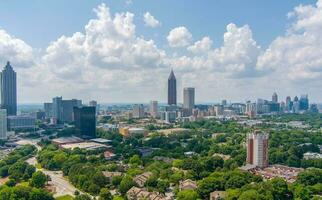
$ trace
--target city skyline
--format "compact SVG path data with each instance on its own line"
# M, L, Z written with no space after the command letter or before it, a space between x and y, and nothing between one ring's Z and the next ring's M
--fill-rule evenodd
M40 103L49 100L53 96L82 99L87 102L93 99L103 103L148 102L152 99L165 103L167 83L165 79L172 67L177 75L177 91L179 92L185 87L195 87L198 92L195 102L218 102L222 99L227 99L233 102L244 102L248 100L254 100L259 97L269 99L274 91L282 97L309 94L311 102L322 102L320 95L321 77L321 65L320 57L322 46L320 35L322 1L308 1L274 2L259 5L254 1L240 5L242 9L230 16L222 11L231 8L232 2L205 2L208 8L197 6L193 3L188 3L186 8L173 21L166 17L167 12L159 12L155 6L145 5L137 1L125 1L113 2L95 1L78 5L83 12L76 12L76 16L83 15L71 28L66 25L72 18L65 8L61 10L61 16L68 20L53 18L55 12L42 3L34 2L22 5L15 3L1 3L0 18L7 19L0 23L0 62L3 67L9 59L16 70L19 90L18 103ZM36 37L45 20L49 20L50 24L61 23L58 29L43 37ZM28 13L21 11L22 7L27 8L34 6L43 11L52 11L47 13ZM45 15L29 30L24 28L24 22L34 21L41 14ZM68 7L61 1L51 3L55 8ZM7 10L17 13L18 21L13 21ZM169 0L161 4L161 10L169 5ZM275 15L275 20L269 21L272 9ZM261 11L257 19L245 14L253 15ZM191 12L195 12L199 19L187 14ZM181 3L174 3L173 9L179 8ZM177 102L182 102L182 96L178 95ZM210 10L218 10L217 17ZM30 38L30 30L34 31Z

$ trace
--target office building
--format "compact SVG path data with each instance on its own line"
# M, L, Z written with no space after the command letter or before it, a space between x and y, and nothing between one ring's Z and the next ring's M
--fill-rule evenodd
M186 87L185 89L184 87L183 94L183 108L187 115L188 116L192 114L192 110L194 109L195 105L195 88L190 87Z
M176 111L163 111L165 112L161 112L161 120L163 120L167 123L175 123L177 115Z
M222 105L215 105L214 108L214 112L216 116L220 116L223 115L224 111L224 106Z
M269 135L260 131L257 130L252 133L247 134L247 164L249 164L253 165L257 167L263 168L268 166L268 141Z
M135 104L134 106L133 104L133 109L132 114L133 118L144 118L145 114L144 112L144 108L143 104Z
M274 92L272 96L272 102L277 103L278 101L278 96L276 92Z
M62 97L54 97L52 101L52 103L44 103L44 109L46 114L46 118L52 118L59 123L64 123L62 122L71 123L73 120L73 108L82 106L82 101L80 100L75 99L67 100L63 100Z
M73 110L74 121L76 130L76 132L80 137L87 138L92 138L96 137L96 108L92 106L83 106L79 107L74 107Z
M295 96L293 102L292 109L293 113L299 113L300 109L300 104L297 96Z
M289 96L286 97L285 106L285 111L289 112L290 111L292 110L293 102L291 101L291 97Z
M52 118L53 114L52 116L53 108L52 106L54 105L51 103L44 103L45 118L48 119Z
M307 111L309 108L309 102L308 95L301 95L300 99L299 100L299 109L303 111Z
M62 122L62 97L54 97L52 100L52 117L57 120L58 124L60 122Z
M9 116L18 114L17 113L17 94L16 77L16 73L13 69L9 62L8 61L4 69L2 70L0 78L1 86L1 108L7 110L7 115Z
M7 139L7 113L6 109L0 109L0 139L4 140Z
M173 71L172 69L168 79L168 105L176 105L177 103L177 96L176 79Z
M8 125L8 129L11 131L20 130L34 130L36 127L36 120L35 116L23 115L20 115L16 116L8 116L7 121Z
M93 100L89 102L89 106L92 106L96 108L96 115L100 114L99 113L100 107L98 103L96 102L98 101Z
M151 101L150 104L150 111L149 109L151 117L156 118L158 117L158 101Z

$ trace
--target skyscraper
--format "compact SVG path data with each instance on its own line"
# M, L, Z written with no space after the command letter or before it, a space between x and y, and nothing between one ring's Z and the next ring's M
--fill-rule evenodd
M95 110L96 108L92 106L84 106L80 107L74 107L73 110L74 121L75 123L76 133L80 136L84 138L91 138L96 137L96 112Z
M158 115L158 101L151 101L150 104L150 108L149 112L150 110L150 115L154 118L156 118Z
M132 115L133 113L133 118L143 118L145 113L144 112L144 108L143 104L135 104L134 106L133 104L133 108Z
M286 111L291 111L292 107L292 104L291 97L289 96L286 97L286 103L285 101L286 107Z
M7 63L1 74L0 79L1 77L1 108L7 110L7 114L8 116L17 114L17 96L16 77L16 73L13 69L9 62L7 62Z
M183 108L188 112L186 113L191 115L195 105L195 88L190 87L186 87L185 89L184 87L183 94Z
M272 96L272 102L277 103L278 101L278 96L276 92L274 92Z
M176 83L176 79L173 71L172 69L168 79L168 105L176 105L177 103L177 96Z
M6 109L0 109L0 139L4 139L3 140L7 138L7 113Z
M301 95L300 99L299 100L299 105L300 103L299 107L301 107L298 109L303 110L305 111L309 109L309 102L308 95Z
M247 135L247 164L255 165L255 166L263 168L268 166L268 140L269 136L267 133L263 133L257 130Z

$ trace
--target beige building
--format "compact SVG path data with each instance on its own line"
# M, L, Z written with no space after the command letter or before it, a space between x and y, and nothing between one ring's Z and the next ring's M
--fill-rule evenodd
M134 182L140 187L144 187L145 182L153 175L151 172L145 172L145 173L138 175L134 178Z
M215 191L211 193L210 194L210 200L223 200L226 196L226 192L224 191Z
M197 185L196 181L193 181L189 179L182 181L180 181L179 185L179 189L182 190L193 190L197 189Z
M132 187L127 193L126 195L128 200L136 200L140 199L153 200L166 200L166 198L162 195L156 192L149 192L144 188Z

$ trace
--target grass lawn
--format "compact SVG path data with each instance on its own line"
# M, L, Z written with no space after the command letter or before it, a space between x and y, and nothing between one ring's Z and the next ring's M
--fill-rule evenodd
M73 200L74 198L72 196L68 195L64 195L64 196L57 197L56 200Z

